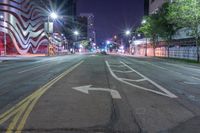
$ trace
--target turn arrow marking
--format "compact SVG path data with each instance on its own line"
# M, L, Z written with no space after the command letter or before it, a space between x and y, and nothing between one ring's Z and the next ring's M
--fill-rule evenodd
M91 86L93 85L85 85L87 86L73 87L73 89L81 92L87 94L89 94L89 91L103 91L110 92L111 95L113 99L121 99L121 97L118 91L110 89L102 88L95 88Z

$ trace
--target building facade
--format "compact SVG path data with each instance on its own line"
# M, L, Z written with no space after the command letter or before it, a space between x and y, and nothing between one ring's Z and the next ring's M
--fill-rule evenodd
M78 37L80 41L83 40L88 40L88 18L83 16L78 16L76 20L77 26L76 25L77 29L81 32L80 33L79 37Z
M46 34L44 30L44 17L41 10L36 6L35 0L3 0L5 1L0 1L0 13L1 17L0 24L0 53L1 55L10 54L18 54L37 53L45 53L47 48L48 40Z
M73 41L73 35L72 33L73 31L76 27L77 9L77 0L39 0L43 2L42 6L45 7L45 10L51 12L53 11L57 13L57 14L62 17L60 18L56 21L54 21L54 30L55 32L59 32L65 35L65 36L69 41Z
M55 32L59 32L64 34L68 40L73 40L72 31L75 22L76 12L76 0L19 0L1 0L0 3L0 56L11 54L27 54L29 53L34 54L39 53L46 54L48 50L47 48L49 41L47 35L45 31L45 21L46 23L50 12L57 6L57 10L59 14L65 17L57 22L55 22L54 27Z
M144 0L144 15L147 16L149 15L149 0Z
M86 17L88 20L88 24L87 29L88 27L87 33L88 35L87 36L89 41L92 42L96 43L96 36L95 27L94 20L95 22L94 15L91 13L81 13L80 16L82 17Z
M173 0L148 0L149 6L149 14L153 14L154 13L166 2L173 2Z

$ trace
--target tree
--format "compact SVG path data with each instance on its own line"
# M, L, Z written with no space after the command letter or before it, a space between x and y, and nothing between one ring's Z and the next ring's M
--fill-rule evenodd
M154 15L146 16L144 17L143 20L144 21L140 27L139 27L137 31L143 33L146 38L150 38L151 39L154 53L154 57L155 55L155 50L158 39L157 30L158 30L157 25L157 20L158 16L156 14L152 14Z
M167 51L168 55L167 53L168 57L169 57L169 48L173 39L173 36L180 27L175 23L171 22L168 18L169 9L170 3L166 2L168 3L163 4L163 6L158 10L157 15L159 16L157 22L158 26L159 30L158 28L158 33L159 37L160 37L167 42Z
M175 23L181 27L185 27L189 29L190 30L189 34L190 36L195 38L196 45L197 49L197 60L199 63L200 59L199 47L200 33L199 29L200 15L200 0L177 0L171 4L170 5L168 9L169 9L168 15L167 15L169 20L173 23Z

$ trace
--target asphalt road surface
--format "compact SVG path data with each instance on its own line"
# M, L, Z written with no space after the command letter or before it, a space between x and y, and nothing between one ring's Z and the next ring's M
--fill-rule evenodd
M69 55L66 56L47 58L48 57L34 58L28 60L6 61L0 63L0 133L200 133L200 66L154 58L140 58L105 55Z

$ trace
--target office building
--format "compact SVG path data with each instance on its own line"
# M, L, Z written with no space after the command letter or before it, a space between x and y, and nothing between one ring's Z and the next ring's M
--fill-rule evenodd
M82 17L86 17L88 20L88 25L87 29L88 27L87 33L88 35L87 36L89 41L96 43L96 37L95 26L94 22L95 20L94 19L94 15L91 13L81 13L80 16Z
M153 14L154 13L166 2L171 2L174 0L149 0L149 14Z
M149 15L149 0L144 0L144 15L147 16Z

